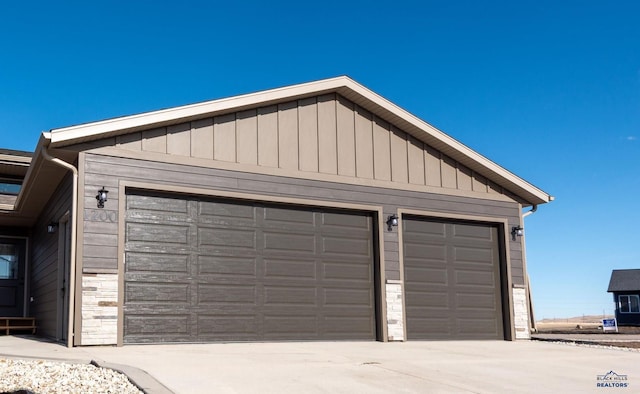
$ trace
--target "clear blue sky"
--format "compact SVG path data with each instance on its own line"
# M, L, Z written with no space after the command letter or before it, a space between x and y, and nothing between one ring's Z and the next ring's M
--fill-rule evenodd
M526 220L528 259L537 318L613 313L612 299L606 291L612 268L640 268L638 200L640 189L640 1L564 1L353 1L257 1L253 2L173 1L111 1L5 2L0 13L0 147L33 151L41 131L87 122L342 75L349 76L556 197L556 201L543 206Z

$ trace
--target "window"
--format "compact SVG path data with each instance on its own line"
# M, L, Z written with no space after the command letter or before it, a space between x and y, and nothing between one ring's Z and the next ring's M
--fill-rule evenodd
M620 313L640 313L640 297L637 295L619 295L619 307Z
M9 244L0 244L0 279L18 279L18 251L15 245Z
M2 194L17 195L19 192L21 188L21 182L19 181L3 179L0 178L0 194Z

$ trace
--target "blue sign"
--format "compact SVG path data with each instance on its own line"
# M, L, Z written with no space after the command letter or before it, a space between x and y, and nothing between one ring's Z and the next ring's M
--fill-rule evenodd
M609 331L613 331L618 332L617 322L615 318L611 318L613 319L602 319L603 332Z

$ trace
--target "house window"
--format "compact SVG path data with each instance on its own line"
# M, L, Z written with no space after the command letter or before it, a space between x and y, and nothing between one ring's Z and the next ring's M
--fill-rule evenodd
M0 244L0 279L18 279L18 258L17 249L15 245L9 244Z
M619 309L621 313L640 313L640 297L637 295L619 295Z

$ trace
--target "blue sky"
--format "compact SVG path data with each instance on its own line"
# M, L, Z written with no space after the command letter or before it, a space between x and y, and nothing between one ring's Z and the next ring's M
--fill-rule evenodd
M640 1L515 1L493 2L463 1L328 1L318 2L271 1L267 2L160 1L58 2L23 1L3 4L0 20L0 147L32 151L41 132L54 128L218 98L346 74L556 197L526 219L528 260L537 318L613 313L612 299L606 291L612 268L640 268L637 202L640 184Z

